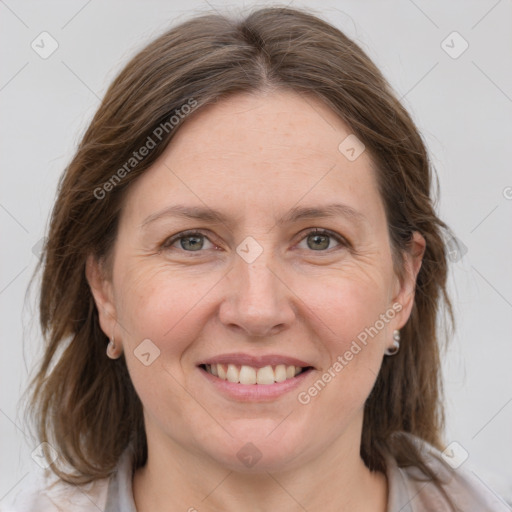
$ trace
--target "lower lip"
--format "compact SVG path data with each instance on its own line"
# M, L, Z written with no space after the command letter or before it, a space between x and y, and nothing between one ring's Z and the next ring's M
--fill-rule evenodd
M264 385L254 384L248 385L226 381L211 374L202 368L198 367L201 374L223 394L233 399L250 402L261 402L273 400L297 388L311 373L313 369L309 369L292 378L279 383Z

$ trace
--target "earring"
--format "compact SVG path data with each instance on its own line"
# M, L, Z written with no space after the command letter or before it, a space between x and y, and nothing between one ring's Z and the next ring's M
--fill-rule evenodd
M400 331L398 330L394 330L393 335L393 343L392 347L388 347L384 352L386 356L392 356L397 354L399 350L400 346Z
M112 336L107 347L106 353L108 357L112 359L116 359L120 357L120 354L116 354L115 349L116 349L114 340L114 336Z

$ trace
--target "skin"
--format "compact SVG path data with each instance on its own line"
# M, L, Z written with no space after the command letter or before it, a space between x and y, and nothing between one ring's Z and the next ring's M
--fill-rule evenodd
M130 376L143 404L148 444L148 463L134 474L133 489L137 511L163 510L332 511L386 511L387 489L385 474L369 472L359 455L364 403L372 389L387 347L392 346L392 332L406 324L413 304L415 281L426 242L417 232L406 256L404 278L395 275L384 209L368 150L351 162L337 148L352 131L324 103L286 90L266 93L237 94L193 114L181 128L158 161L136 181L126 197L115 245L111 280L103 275L99 264L89 256L86 273L98 308L102 330L110 337L115 332L116 350L124 352ZM256 355L273 353L297 357L315 367L300 387L269 402L243 402L223 396L198 372L197 362L219 354L236 352ZM403 308L306 406L298 402L297 393L308 389L350 346L354 338L398 302ZM349 206L365 217L360 222L345 216L301 220L278 225L277 220L295 206L323 206L337 201ZM147 217L177 203L223 211L228 219L225 223L163 217L141 228ZM190 250L190 238L162 249L163 241L189 228L204 233L200 251ZM237 246L250 235L264 251L250 264L236 253ZM149 338L161 353L148 367L133 354L142 340ZM250 441L263 456L249 468L236 455ZM347 245L331 237L317 239L307 231L312 228L327 229L349 240Z

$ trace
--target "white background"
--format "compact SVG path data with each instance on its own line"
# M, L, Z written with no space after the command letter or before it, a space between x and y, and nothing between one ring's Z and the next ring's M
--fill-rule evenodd
M512 502L512 321L512 187L512 100L512 4L511 0L451 1L359 1L290 2L293 7L309 6L362 45L388 78L424 135L440 179L439 212L468 250L462 259L453 262L450 282L458 326L447 353L443 356L448 416L446 442L457 441L470 454L465 466ZM7 0L0 2L0 65L1 157L0 219L2 247L0 273L1 341L0 374L0 499L18 489L35 465L29 454L36 446L27 436L18 402L35 358L41 353L41 338L38 328L34 294L25 300L25 291L37 260L32 248L44 236L58 180L109 83L134 52L170 26L210 8L242 10L244 2L166 1L73 1L51 2ZM30 46L42 31L48 31L60 46L48 59L42 59ZM467 50L455 60L440 45L455 30L470 44ZM461 48L461 39L447 39L456 50ZM245 5L272 5L268 2Z

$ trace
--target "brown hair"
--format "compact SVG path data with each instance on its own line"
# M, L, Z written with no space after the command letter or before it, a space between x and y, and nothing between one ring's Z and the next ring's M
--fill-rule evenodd
M180 24L156 39L133 58L112 83L61 180L41 263L43 270L39 302L41 327L46 341L45 354L31 383L31 405L39 439L57 447L61 458L75 471L66 471L54 463L51 470L68 482L85 483L109 475L129 442L135 446L135 468L145 464L147 451L141 403L131 383L124 358L113 361L104 355L108 340L99 325L98 312L85 275L86 258L91 253L104 263L107 275L111 272L111 254L124 197L132 182L155 162L186 118L183 106L195 102L197 109L237 92L288 89L321 99L348 124L370 153L378 173L378 182L385 207L397 274L404 272L401 257L408 249L414 230L426 239L426 249L417 280L414 308L401 333L402 346L397 356L386 358L365 407L361 455L369 469L385 471L385 452L391 452L400 466L417 465L435 482L436 478L423 463L420 453L405 436L397 437L400 432L412 433L442 450L443 411L441 398L440 361L436 324L442 300L451 319L451 307L446 292L447 263L443 237L444 223L436 216L431 196L432 174L425 146L411 118L395 96L384 77L360 47L334 27L306 11L277 7L255 10L242 20L207 13ZM177 122L171 129L161 131L161 140L144 158L127 168L126 163L174 113Z

